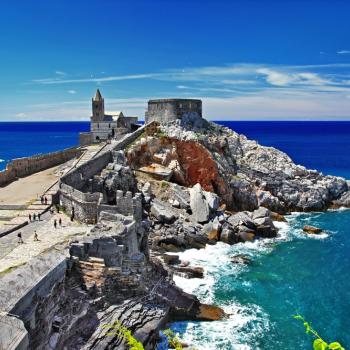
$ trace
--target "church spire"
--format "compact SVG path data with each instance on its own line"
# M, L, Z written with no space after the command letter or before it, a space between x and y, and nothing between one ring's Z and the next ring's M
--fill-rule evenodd
M102 100L102 96L99 89L97 89L94 99L94 101L100 101Z

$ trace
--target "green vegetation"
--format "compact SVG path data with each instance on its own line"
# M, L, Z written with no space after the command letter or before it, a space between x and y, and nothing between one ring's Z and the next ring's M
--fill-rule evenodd
M25 261L24 263L20 263L16 265L11 266L2 271L0 271L0 277L1 277L9 273L10 273L16 269L26 264Z
M106 328L110 331L106 334L109 336L116 336L124 339L129 347L129 350L144 350L142 343L137 340L132 334L130 330L127 327L123 326L121 322L117 321L112 324L107 324L102 326L102 328ZM167 329L162 332L167 339L170 348L177 350L183 350L183 347L180 341L173 331L169 329Z
M160 129L158 129L154 134L155 137L159 138L168 137L167 133L164 131Z
M161 187L162 189L166 189L170 187L170 186L169 182L163 180L161 183Z
M323 340L317 332L312 328L310 323L309 323L300 315L295 315L294 318L302 321L306 329L306 334L310 334L311 333L315 338L313 342L313 350L329 350L327 349L334 350L345 350L345 348L338 342L333 342L329 344Z
M166 337L168 341L169 347L176 350L182 350L183 348L181 343L179 339L174 332L170 329L167 329L162 332Z
M144 350L144 348L141 342L137 341L137 340L132 334L130 330L124 326L118 321L116 321L112 324L103 325L102 328L106 328L110 330L107 334L107 335L112 336L116 336L124 339L129 347L129 350Z

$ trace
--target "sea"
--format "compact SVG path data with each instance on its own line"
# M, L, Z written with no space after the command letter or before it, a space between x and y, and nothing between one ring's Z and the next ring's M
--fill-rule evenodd
M285 223L276 223L279 229L278 237L273 239L260 239L250 243L242 243L230 246L221 242L199 250L191 249L179 254L181 259L205 267L204 279L188 279L176 276L174 281L186 291L195 294L202 302L222 307L229 316L226 320L211 322L177 322L170 325L183 341L198 350L253 350L262 349L291 350L311 350L313 337L305 332L302 322L293 318L294 314L301 314L317 331L326 342L337 341L350 350L350 210L340 210L308 214L302 213L292 213ZM350 179L350 122L234 121L217 122L265 145L278 148L285 152L297 163L322 172ZM5 168L7 162L14 158L58 150L78 144L78 132L89 130L89 122L28 123L0 123L0 170ZM302 229L305 224L324 228L324 234L312 236L303 233ZM231 262L230 257L237 254L245 254L252 262L247 265L238 265ZM165 347L163 342L158 348Z

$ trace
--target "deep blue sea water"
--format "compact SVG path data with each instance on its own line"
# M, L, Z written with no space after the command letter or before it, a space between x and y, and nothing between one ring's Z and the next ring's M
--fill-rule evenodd
M89 131L89 122L0 122L0 171L6 167L6 163L12 159L16 158L29 156L40 153L46 153L78 145L79 141L79 131Z
M350 210L343 210L324 213L304 214L294 214L288 218L288 223L279 223L279 235L276 239L264 240L230 246L222 243L199 250L189 250L183 253L181 258L205 267L205 279L184 279L176 276L176 282L186 290L195 294L204 302L216 304L224 308L230 315L229 320L214 322L180 322L172 325L185 341L199 349L214 350L218 349L237 350L259 349L294 350L311 350L312 338L305 334L302 324L292 318L294 313L301 313L327 341L339 340L348 350L350 346ZM265 145L276 147L286 152L295 162L328 174L343 176L350 179L350 122L247 122L234 121L221 123ZM0 166L4 167L6 161L14 158L57 150L78 144L78 131L88 131L90 125L86 122L68 123L0 123L0 159L5 160ZM246 266L235 265L230 262L230 256L241 252L251 257L253 264ZM322 227L327 232L318 237L311 237L304 234L301 228L306 224Z

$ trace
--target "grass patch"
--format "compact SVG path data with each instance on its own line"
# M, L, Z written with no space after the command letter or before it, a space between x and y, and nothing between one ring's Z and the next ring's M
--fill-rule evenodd
M0 277L1 277L12 272L18 268L26 264L25 261L24 263L20 263L20 264L9 267L6 269L2 271L0 271Z

